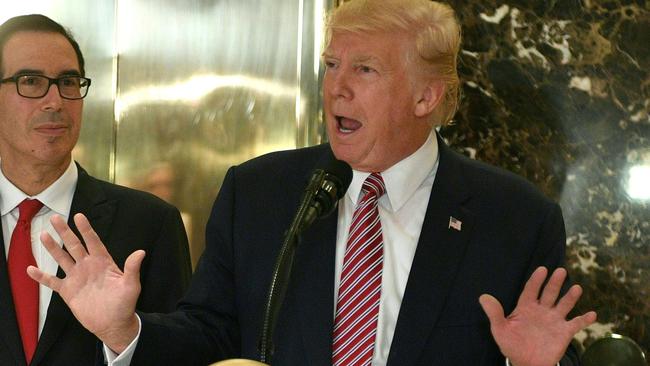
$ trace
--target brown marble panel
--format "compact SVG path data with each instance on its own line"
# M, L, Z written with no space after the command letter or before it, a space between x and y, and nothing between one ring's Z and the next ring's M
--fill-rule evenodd
M469 1L453 0L449 3L456 9L464 27L463 49L459 67L463 82L463 97L455 125L443 129L442 133L452 146L468 155L508 169L528 178L562 205L567 229L568 265L572 278L584 287L585 293L578 310L595 309L599 315L599 322L577 336L585 346L608 331L624 334L638 342L646 352L650 350L650 180L650 76L650 4L641 0L598 1L588 0L534 1Z

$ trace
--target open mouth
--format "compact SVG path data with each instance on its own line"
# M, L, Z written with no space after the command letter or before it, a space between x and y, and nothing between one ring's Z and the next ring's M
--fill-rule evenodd
M347 134L352 133L362 127L362 123L356 120L342 116L335 116L337 123L337 127L339 132Z

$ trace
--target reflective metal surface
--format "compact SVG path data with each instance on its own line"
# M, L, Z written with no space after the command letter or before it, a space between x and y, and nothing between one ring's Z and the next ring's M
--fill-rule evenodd
M310 145L321 142L323 134L319 94L321 25L325 8L331 6L331 0L258 0L236 1L201 0L179 2L174 0L123 0L92 2L77 0L40 1L28 0L8 7L3 3L2 21L14 15L29 13L43 13L69 27L79 42L87 61L87 75L93 79L89 97L85 99L84 128L74 157L94 175L100 178L151 192L176 205L182 212L190 239L193 262L197 259L204 246L204 229L211 206L228 167L267 152Z

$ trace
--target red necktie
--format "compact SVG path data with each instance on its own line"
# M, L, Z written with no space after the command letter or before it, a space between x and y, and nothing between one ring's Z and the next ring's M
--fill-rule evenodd
M25 271L29 265L37 265L32 252L31 233L31 222L33 218L43 205L40 201L26 199L19 204L19 218L11 238L8 256L8 269L15 310L26 359L28 364L30 363L36 347L38 339L39 288L38 283L30 278Z
M337 307L334 324L332 365L370 365L373 355L380 303L383 259L383 238L377 204L378 199L384 194L385 190L383 179L379 173L373 173L367 178L362 187L363 195L354 212L345 253L338 296Z

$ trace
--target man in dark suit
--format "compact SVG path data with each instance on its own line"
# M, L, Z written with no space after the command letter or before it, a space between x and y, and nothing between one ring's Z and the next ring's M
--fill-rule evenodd
M104 242L112 260L122 265L133 250L143 249L150 253L141 270L142 295L135 306L142 311L171 311L187 287L191 274L187 237L177 209L152 195L101 181L94 178L72 160L71 152L77 141L81 125L82 107L91 80L85 78L83 57L78 45L67 31L57 23L42 15L28 15L13 18L0 25L0 209L2 218L0 249L0 366L42 365L46 366L93 365L101 351L96 337L81 326L59 295L26 277L27 264L36 264L50 275L65 276L54 260L42 247L38 234L43 230L55 234L48 219L55 214L67 218L79 213L87 216ZM35 204L34 217L27 221L27 241L19 241L17 232L23 227L23 203Z
M329 145L265 155L228 170L206 230L207 245L188 291L176 312L164 315L119 310L132 307L138 296L137 272L144 253L138 250L127 259L123 275L102 286L84 284L85 278L96 278L98 269L84 264L82 258L102 259L104 248L83 216L74 217L89 248L87 253L61 219L52 219L71 255L66 254L45 236L44 244L74 278L59 280L30 267L30 275L70 299L77 293L90 300L97 292L124 300L110 305L100 314L81 301L73 307L84 325L102 339L112 364L203 365L217 360L234 357L257 358L263 312L274 264L285 230L289 226L310 171L333 155L353 167L352 184L339 203L338 212L304 232L296 254L293 271L274 337L273 365L409 365L528 366L577 365L576 354L567 346L575 333L596 320L593 311L566 321L581 292L579 285L564 291L564 226L559 206L541 195L532 185L509 173L463 157L449 150L433 127L448 123L456 109L459 82L455 66L460 46L460 30L451 7L426 0L351 0L329 15L324 61L327 68L322 86ZM104 271L119 271L114 264L106 263Z

